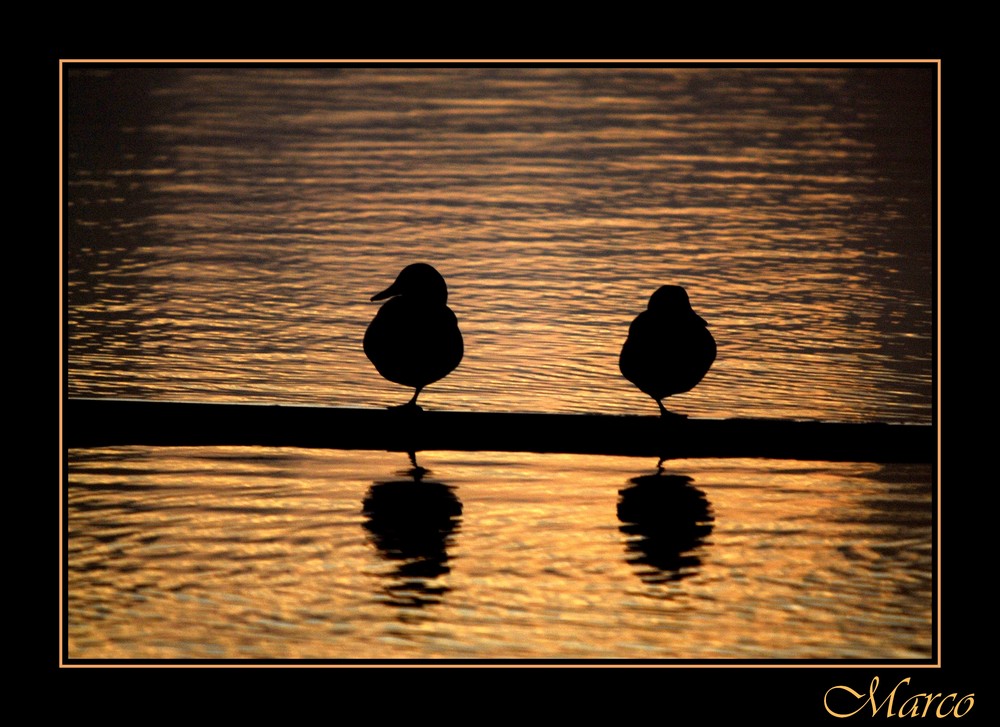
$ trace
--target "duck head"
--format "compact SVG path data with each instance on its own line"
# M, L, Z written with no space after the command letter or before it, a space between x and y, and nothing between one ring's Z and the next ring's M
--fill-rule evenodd
M652 294L649 300L648 309L652 311L660 311L664 313L686 311L691 310L689 298L684 288L680 286L672 285L664 285Z
M383 291L370 298L372 302L378 301L397 296L406 296L445 304L447 300L447 287L444 279L436 269L429 264L421 263L417 263L406 266L399 274L393 284Z

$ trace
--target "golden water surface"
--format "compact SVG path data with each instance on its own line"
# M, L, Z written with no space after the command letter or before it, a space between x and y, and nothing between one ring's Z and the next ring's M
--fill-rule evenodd
M65 385L70 396L382 407L405 402L412 392L382 379L364 356L360 341L377 305L369 302L410 261L432 262L445 276L467 351L459 369L420 395L426 409L656 414L655 404L620 376L616 360L630 323L659 284L682 284L719 343L718 360L699 387L667 404L692 417L754 417L931 423L934 379L934 68L881 68L170 68L70 65L65 72ZM932 467L733 460L667 462L659 478L653 462L625 458L429 451L419 459L431 472L415 483L404 457L392 453L255 449L127 447L69 451L66 495L67 649L69 658L716 658L923 659L932 656ZM411 494L386 484L401 480L428 496L427 532L393 529Z

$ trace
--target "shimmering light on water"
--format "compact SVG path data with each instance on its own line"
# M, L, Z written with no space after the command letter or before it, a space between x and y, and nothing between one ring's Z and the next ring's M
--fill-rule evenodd
M431 470L418 485L406 473L406 455L225 448L173 449L126 448L73 452L70 482L69 648L73 657L196 658L473 658L492 657L623 658L926 658L931 624L929 467L724 460L675 462L660 476L629 458L438 452L420 457ZM391 481L407 483L416 500L388 491L379 509L363 507L366 500ZM396 514L393 507L405 507L412 530L380 539ZM656 504L632 513L619 509L620 501L653 493ZM440 530L435 507L445 507L450 526Z
M93 158L70 154L70 391L72 395L126 395L158 399L299 401L359 407L405 400L405 393L374 375L358 344L374 308L366 301L411 260L428 260L444 272L468 345L463 367L425 393L427 404L454 409L648 413L652 404L619 377L616 357L628 325L654 289L665 282L684 284L721 343L718 363L699 389L680 404L687 413L718 417L759 415L856 420L930 421L931 249L929 168L915 175L907 158L893 166L878 159L888 124L900 122L867 93L878 71L767 71L679 69L427 70L313 69L230 70L188 69L155 74L137 127L118 141L136 152ZM907 150L919 161L930 152L928 147Z
M670 406L692 416L931 422L933 372L933 69L249 68L99 69L70 67L66 80L66 383L71 396L380 407L405 402L412 393L377 376L360 343L376 306L367 301L411 261L431 262L445 275L467 347L461 367L420 395L430 409L656 414L655 404L620 377L616 360L630 322L662 283L683 284L720 345L717 362L702 383ZM75 657L319 657L927 658L931 647L931 468L747 461L667 463L680 499L666 502L688 520L652 519L627 524L618 518L619 493L656 464L624 459L522 455L426 453L433 500L462 510L443 535L396 544L363 509L374 484L401 480L397 454L282 450L124 448L74 451L69 456L69 653ZM695 518L705 501L712 519Z

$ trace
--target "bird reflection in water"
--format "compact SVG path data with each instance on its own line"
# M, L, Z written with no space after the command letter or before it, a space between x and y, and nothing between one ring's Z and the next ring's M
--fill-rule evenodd
M655 474L639 476L629 480L630 486L619 491L620 499L617 508L618 517L622 524L619 529L629 537L627 541L628 562L637 568L639 577L645 582L654 584L677 581L697 573L702 561L694 552L712 531L714 518L705 493L692 485L692 478L686 476L665 474L659 468Z
M364 525L379 553L385 560L395 563L396 567L385 575L389 582L385 590L389 604L402 607L421 607L438 603L449 590L445 585L436 583L437 579L449 573L447 549L459 524L463 506L449 485L423 480L430 471L419 466L411 453L412 468L398 473L410 479L374 483L363 502Z

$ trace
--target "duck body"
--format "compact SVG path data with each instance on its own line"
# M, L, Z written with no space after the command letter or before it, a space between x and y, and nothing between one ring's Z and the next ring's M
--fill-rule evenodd
M662 402L664 398L689 391L701 381L714 362L717 354L717 345L704 320L692 310L686 291L681 286L663 286L651 296L647 310L639 314L631 324L619 358L619 368L624 377L657 402L663 415L667 414Z
M383 377L392 382L414 388L415 393L409 404L415 405L417 397L424 387L445 377L458 366L464 356L464 344L455 314L447 305L447 288L443 277L430 265L419 263L405 267L391 287L372 297L372 302L387 299L370 324L364 336L363 347L368 358Z

